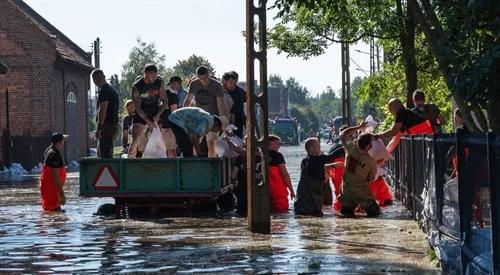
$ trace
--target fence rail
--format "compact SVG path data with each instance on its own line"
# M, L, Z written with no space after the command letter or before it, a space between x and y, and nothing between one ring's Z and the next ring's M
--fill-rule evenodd
M429 236L429 240L446 268L462 272L482 272L500 274L500 231L499 227L500 217L500 137L491 133L483 134L466 134L459 130L456 134L444 134L433 136L404 136L394 154L395 160L388 163L389 177L395 191L395 195L412 214Z

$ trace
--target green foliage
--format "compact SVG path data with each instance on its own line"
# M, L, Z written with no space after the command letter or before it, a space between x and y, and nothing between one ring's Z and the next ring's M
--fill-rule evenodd
M185 80L186 87L190 78L196 75L196 70L199 66L203 65L207 67L209 71L213 74L215 74L215 69L207 59L201 56L199 56L194 54L183 60L179 60L172 68L167 70L165 77L167 79L174 75L178 75Z
M280 75L274 74L270 74L268 80L268 84L270 87L283 88L285 87L283 80Z
M301 86L299 81L298 81L293 77L291 77L284 82L280 75L274 74L270 74L268 81L270 87L284 88L284 87L288 88L289 103L294 104L301 106L306 106L310 105L308 98L310 94L309 90L305 87Z
M389 112L386 106L390 98L399 98L403 101L406 97L406 84L404 80L404 67L399 63L394 64L385 64L381 72L366 79L360 87L355 90L355 95L359 98L360 104L370 103L374 106L379 106L376 109L375 118L382 123L378 130L384 130L389 128L394 121L394 117ZM443 78L426 72L418 72L418 77L419 81L418 86L426 93L426 102L436 104L440 109L443 116L446 120L445 131L451 131L451 101L449 97L449 93Z
M158 52L154 43L147 43L143 41L139 38L137 38L137 44L131 50L129 54L128 60L122 66L121 79L120 84L122 98L120 99L123 101L130 98L131 89L134 82L137 76L143 75L144 67L147 64L152 63L158 65L158 71L159 75L165 75L166 68L165 67L165 55L160 55Z
M300 84L295 78L291 77L286 81L286 87L288 88L289 98L290 103L293 103L299 105L309 105L309 101L307 99L309 96L309 92L307 88L300 85Z
M332 119L338 116L342 116L342 102L341 98L337 96L336 92L329 86L328 86L326 90L315 99L313 99L313 106L312 108L317 115L319 119L320 124L323 125L328 122Z
M315 113L311 108L298 105L294 104L290 104L290 115L298 120L299 123L301 128L302 133L308 133L311 129L315 132L319 130L319 120Z
M96 97L93 97L91 93L88 94L87 114L87 119L89 132L92 132L96 130Z
M279 52L285 52L289 56L299 56L305 59L323 54L326 48L333 43L342 41L353 42L371 37L397 38L398 30L398 22L394 9L395 3L391 0L374 0L370 1L358 0L351 1L345 0L276 0L273 7L279 10L277 17L282 21L269 31L269 43L271 47L277 48Z

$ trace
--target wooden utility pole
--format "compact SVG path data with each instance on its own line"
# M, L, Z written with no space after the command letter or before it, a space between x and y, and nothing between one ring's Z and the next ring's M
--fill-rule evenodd
M266 23L266 0L259 0L258 8L254 4L254 0L246 0L246 71L247 91L246 95L247 99L247 165L248 219L249 229L254 233L270 234L270 230L271 226L270 219L271 210L268 169L268 107L267 95L268 91L267 74L267 46ZM260 90L257 96L254 90L255 84L255 61L258 60L260 65L259 69L260 73ZM260 124L257 119L256 110L259 105L261 109L260 116ZM255 23L258 23L258 38L256 39ZM260 156L260 165L256 164L258 156ZM258 22L254 22L254 17L258 17ZM255 50L256 44L257 40L259 49Z

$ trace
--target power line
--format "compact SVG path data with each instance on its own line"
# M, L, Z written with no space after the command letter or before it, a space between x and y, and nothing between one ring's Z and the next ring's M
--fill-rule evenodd
M355 62L353 58L351 57L350 56L350 60L356 65L358 69L364 73L368 78L369 75L364 71L366 70L363 70L359 64Z

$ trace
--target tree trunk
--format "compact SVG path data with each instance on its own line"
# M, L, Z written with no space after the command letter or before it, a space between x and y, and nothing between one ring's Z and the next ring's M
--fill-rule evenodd
M404 15L401 0L397 0L397 11L400 24L400 41L402 49L403 56L405 63L406 89L406 106L410 108L414 106L412 99L413 92L417 89L417 71L415 57L415 22L413 14L407 6L406 15Z
M500 134L500 77L498 77L500 74L500 59L497 58L494 62L491 72L490 77L491 81L488 86L489 92L488 116L490 124L490 127L495 134Z
M426 9L425 13L421 8L417 0L407 0L408 8L412 13L414 17L421 27L425 35L432 52L438 62L441 73L444 75L448 87L451 92L457 106L460 110L464 121L468 128L473 132L484 131L488 131L488 126L484 115L477 104L473 104L469 105L462 96L462 93L454 87L453 74L452 68L460 68L459 64L454 64L453 60L458 60L449 54L454 52L454 50L448 43L448 38L442 29L435 13L431 8L428 0L422 0ZM480 130L476 125L472 116L472 110L479 124Z

